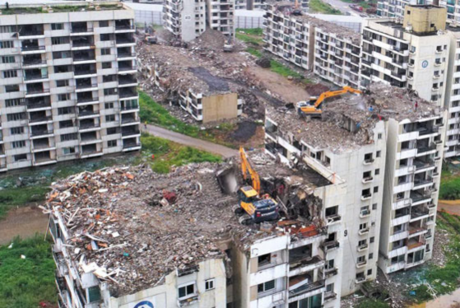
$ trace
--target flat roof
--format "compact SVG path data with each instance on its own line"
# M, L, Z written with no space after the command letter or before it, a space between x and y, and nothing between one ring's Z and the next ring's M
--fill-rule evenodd
M406 89L388 86L382 83L372 83L369 90L365 90L363 95L346 94L338 99L325 101L322 107L323 114L321 119L314 118L308 121L298 116L295 109L281 108L267 108L265 115L276 123L281 134L294 136L298 141L302 140L313 147L321 149L328 149L335 153L349 152L362 146L373 143L373 130L377 122L392 118L398 121L406 119L415 121L440 115L441 108L418 97L416 93ZM352 132L348 129L351 122L357 130ZM417 108L414 107L417 102Z
M222 258L226 256L223 242L232 237L239 247L244 250L249 248L251 243L259 239L289 234L290 231L277 228L281 221L271 222L268 229L260 230L259 224L241 225L231 208L238 203L236 193L225 194L219 185L216 176L216 171L228 168L237 172L239 184L243 184L236 162L192 164L177 168L168 174L156 174L148 166L124 167L112 167L93 172L83 172L54 183L46 204L51 213L60 213L67 227L68 239L65 243L71 258L80 273L93 273L108 284L112 296L118 297L134 293L164 283L164 277L175 270L184 271L195 267L204 260ZM300 188L318 204L317 198L312 195L313 189L319 185L331 184L312 170L301 169L291 170L278 164L277 171L273 169L275 162L262 153L257 155L257 161L254 168L260 173L263 183L272 179L284 180L295 187L289 194L295 194ZM290 223L310 227L312 219L295 218Z
M49 14L51 13L45 10L44 11L44 7L51 7L53 11L52 13L75 12L99 11L122 10L126 9L121 2L60 2L52 3L54 2L36 3L19 3L17 4L9 2L8 9L6 8L6 4L0 5L0 9L3 15L28 14Z

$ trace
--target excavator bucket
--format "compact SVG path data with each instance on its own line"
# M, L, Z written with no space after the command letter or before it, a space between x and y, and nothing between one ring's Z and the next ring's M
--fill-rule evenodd
M222 191L226 194L232 194L237 192L239 187L238 180L238 171L236 166L231 166L223 169L218 170L216 173L216 177L219 185Z

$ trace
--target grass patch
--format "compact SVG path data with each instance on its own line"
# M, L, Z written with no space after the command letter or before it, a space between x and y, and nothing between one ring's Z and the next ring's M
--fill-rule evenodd
M221 157L217 155L211 154L211 153L187 146L183 146L167 140L144 133L141 137L141 141L143 146L141 160L149 163L153 171L160 173L169 173L171 166L182 166L190 163L213 162L221 162ZM152 159L152 154L155 157Z
M255 28L253 29L237 29L235 34L236 38L248 44L258 47L258 46L262 46L264 43L262 38L263 34L263 29L259 28Z
M372 7L368 4L373 3L377 3L376 1L372 1L372 0L368 2L364 1L360 1L358 2L351 0L341 0L341 1L346 3L355 4L360 6L363 7L364 10L369 8Z
M239 32L244 32L244 33L249 35L258 36L262 37L263 35L263 29L261 28L253 28L249 29L241 28L237 28L236 30L237 34Z
M13 239L13 247L9 250L7 246L0 246L0 282L0 307L19 308L38 307L41 301L48 302L55 304L57 300L56 295L56 286L54 280L55 265L51 255L50 241L44 241L43 235L36 235L35 237L24 240L17 238ZM27 259L22 259L20 255L24 255Z
M248 47L246 50L246 52L250 53L252 55L256 56L257 58L261 58L262 56L262 52L257 49L256 49L252 47Z
M340 10L334 9L330 4L326 3L321 0L311 0L309 3L309 7L311 12L328 14L337 15L342 15L342 12L341 14Z
M360 308L389 308L390 306L385 302L381 300L371 299L365 299L359 303L357 307Z

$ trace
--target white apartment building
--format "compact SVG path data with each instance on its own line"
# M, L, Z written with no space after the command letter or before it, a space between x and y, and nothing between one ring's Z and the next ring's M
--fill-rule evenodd
M0 135L0 171L33 166L39 166L69 160L100 156L106 154L140 149L139 115L134 46L134 12L118 3L84 4L70 2L68 6L29 6L25 9L10 3L10 12L0 16L1 29L0 40L0 116L1 120Z
M429 6L406 6L406 14L403 22L387 19L376 19L364 20L363 31L361 67L361 87L366 87L372 82L381 82L398 87L405 87L415 90L420 97L435 104L442 106L445 100L445 91L447 80L447 75L450 44L450 38L445 31L446 20L444 8Z
M444 112L441 112L441 108L435 108L439 109L427 117L401 120L390 119L387 124L387 154L385 176L384 203L382 215L382 226L380 236L380 251L379 266L384 272L389 273L410 268L423 263L431 258L432 254L435 222L443 152L445 125Z
M433 108L431 104L417 97L412 97L409 91L375 84L370 87L371 94L365 94L364 109L354 108L354 97L340 99L326 104L323 109L326 115L326 121L306 120L299 119L294 110L268 109L266 115L266 152L289 164L301 157L310 157L329 172L328 180L340 175L346 186L346 195L341 204L346 210L341 222L344 233L343 242L339 243L343 251L343 261L341 275L341 294L344 296L354 292L363 281L375 279L378 266L387 273L419 264L431 258L430 250L433 242L428 242L423 247L425 253L422 258L411 254L422 246L415 247L416 236L428 234L427 239L434 234L433 214L436 210L436 206L443 145L443 115L439 107ZM410 170L418 170L405 179L408 183L405 187L405 195L389 195L389 191L401 188L394 183L395 175L406 170L408 165ZM405 261L405 266L390 269L394 252L387 256L394 249L389 244L389 238L397 238L402 255L398 262ZM400 132L404 138L410 136L410 141L400 138L394 128L395 123L400 123L405 130ZM398 115L381 109L382 105L393 111L398 109ZM419 108L414 111L414 100L418 100ZM406 158L409 152L413 155L413 160ZM400 147L410 147L408 153ZM405 160L396 162L396 157L401 157ZM409 129L415 132L408 134L404 132ZM394 229L395 224L405 224ZM404 207L404 214L399 210ZM429 225L430 232L425 225Z
M192 41L209 28L222 32L225 36L234 37L234 20L235 0L203 0L191 1L181 0L177 1L169 0L165 0L163 4L163 27L172 33L178 38L185 42Z
M235 25L234 26L235 12L235 0L207 0L207 23L210 28L221 32L225 35L229 37L233 37Z
M359 75L360 35L347 28L306 15L298 15L292 14L295 6L285 3L269 5L264 18L264 41L268 44L264 49L304 69L313 70L315 74L339 86L349 85L357 89L359 82Z
M377 272L377 264L384 175L385 167L385 128L382 122L378 122L372 131L372 143L368 144L364 143L357 146L350 145L345 139L352 137L343 129L333 127L329 125L322 127L321 122L315 121L308 123L302 119L298 119L296 115L285 114L276 110L267 110L266 119L266 148L268 152L279 157L288 164L294 157L302 156L314 161L317 169L329 179L341 177L345 185L345 193L339 204L342 209L340 215L336 222L341 225L344 233L340 246L343 254L342 264L337 264L341 270L340 287L342 296L348 295L356 291L363 282L375 279ZM311 136L324 129L328 132L320 134L322 138L326 138L331 140L312 141ZM308 134L298 134L288 138L296 128L302 126L308 130ZM335 136L342 136L344 144L340 146Z
M188 1L182 0L178 1L168 0L163 1L163 27L169 31L177 37L185 42L192 41L206 30L206 3L204 0L192 1Z
M405 9L406 5L421 5L430 4L440 6L446 8L447 12L447 19L453 22L460 22L460 6L458 2L459 1L451 0L404 0L400 1L394 0L379 0L377 6L377 15L384 17L391 17L402 18L404 17Z

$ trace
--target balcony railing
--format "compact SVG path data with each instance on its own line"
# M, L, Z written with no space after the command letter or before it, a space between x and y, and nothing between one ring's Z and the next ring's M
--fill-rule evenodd
M137 69L135 65L131 66L129 66L119 67L118 70L121 71L135 70Z
M35 103L30 102L26 103L27 109L33 109L42 108L51 107L51 103L49 102L44 102L44 101L42 102Z
M85 75L96 74L97 72L96 70L92 69L88 70L75 70L74 74L78 76L79 75Z
M124 149L126 148L139 147L142 145L139 143L132 142L128 143L123 143L123 147Z
M325 280L321 280L314 282L305 284L293 290L290 290L289 292L289 296L290 298L306 293L322 288L325 286Z
M48 75L44 74L46 75L38 74L27 74L24 78L24 80L29 81L31 80L46 79L48 78Z
M32 45L30 46L22 46L21 49L23 51L32 51L45 50L45 46Z
M22 64L24 68L26 66L30 66L37 65L46 64L47 62L46 60L38 59L35 59L33 60L24 61Z
M47 135L52 134L55 132L52 130L40 130L38 131L32 131L31 136L32 134L32 137Z
M31 123L35 123L40 122L49 121L53 118L50 116L46 116L42 117L38 117L32 118L28 121Z
M132 25L116 25L115 28L115 30L127 30L134 29L136 28Z
M122 136L136 135L141 133L140 132L139 130L128 130L130 131L124 130L126 131L122 131Z

